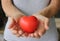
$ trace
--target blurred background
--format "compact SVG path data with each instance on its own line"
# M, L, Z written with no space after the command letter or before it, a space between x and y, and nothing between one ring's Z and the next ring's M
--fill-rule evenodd
M5 24L7 20L7 18L4 13L2 9L1 2L1 0L0 1L0 31L2 29Z
M0 1L0 30L1 30L5 27L3 27L5 24L7 20L7 18L4 13L2 9L1 2L1 0Z
M3 9L2 9L2 6L1 6L1 0L0 0L0 33L1 35L0 35L1 36L0 39L2 39L2 36L5 26L7 20L7 17L5 16ZM60 11L58 11L58 13L54 16L55 17L56 26L59 33L59 39L60 39ZM1 40L0 41L1 41ZM60 41L60 40L59 40Z

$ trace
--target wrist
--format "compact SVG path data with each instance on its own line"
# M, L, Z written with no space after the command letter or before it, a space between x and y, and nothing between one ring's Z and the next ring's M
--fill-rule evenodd
M33 16L35 16L38 20L41 19L42 21L47 20L48 20L50 19L40 14L33 14Z
M51 18L51 16L47 14L40 14L43 16L49 18Z
M9 17L16 18L24 16L24 14L20 14L16 13L18 14L11 14L6 16Z
M35 14L32 15L34 16L41 17L39 16L45 17L49 19L51 17L46 16L49 14L43 12L39 12Z

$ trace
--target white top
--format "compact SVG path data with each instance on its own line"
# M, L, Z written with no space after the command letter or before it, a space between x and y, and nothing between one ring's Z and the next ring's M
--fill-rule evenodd
M4 38L8 41L58 41L58 36L57 31L55 25L54 19L52 18L50 22L50 29L44 34L46 35L44 35L39 39L37 39L29 37L30 38L22 37L17 37L11 33L12 32L8 29L10 22L11 24L11 19L8 18L8 23L7 21L6 27L4 33ZM50 0L13 0L16 7L20 9L22 11L27 15L30 15L44 8L48 5L49 1Z
M49 0L13 0L16 7L20 9L22 11L27 15L32 15L32 14L37 12L41 10L47 6L49 2Z

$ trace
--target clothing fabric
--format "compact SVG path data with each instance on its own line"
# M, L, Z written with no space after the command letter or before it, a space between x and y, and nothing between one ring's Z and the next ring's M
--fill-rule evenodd
M17 37L11 33L12 32L8 29L10 22L11 24L11 20L12 19L8 18L8 23L7 21L6 27L4 33L4 39L8 41L58 41L58 34L55 24L54 18L51 18L50 22L49 29L40 39L28 37L29 38L23 37Z
M32 14L37 12L43 9L48 6L50 0L13 0L14 3L16 7L22 11L22 13L23 11L25 15L32 15Z

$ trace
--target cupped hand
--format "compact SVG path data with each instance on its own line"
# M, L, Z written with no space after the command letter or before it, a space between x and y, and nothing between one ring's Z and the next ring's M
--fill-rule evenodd
M40 23L39 22L39 26L35 32L28 35L28 37L40 38L41 36L45 34L48 29L48 25L49 19L47 17L40 15L36 14L36 16L34 13L33 17L34 16L38 19Z
M20 35L21 37L24 33L20 27L18 23L18 20L23 16L16 16L14 17L10 17L11 22L12 21L8 29L13 33L11 34L13 34L19 37ZM26 15L22 15L24 16Z

